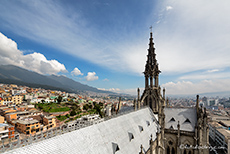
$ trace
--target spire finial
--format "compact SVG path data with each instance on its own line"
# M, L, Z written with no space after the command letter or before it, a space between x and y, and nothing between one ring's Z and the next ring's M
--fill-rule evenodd
M143 147L141 143L140 149L141 147L141 152L138 154L143 154Z
M152 38L152 24L150 27L150 38Z

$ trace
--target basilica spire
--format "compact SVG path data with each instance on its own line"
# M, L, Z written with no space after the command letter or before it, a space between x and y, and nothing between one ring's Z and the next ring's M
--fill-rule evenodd
M153 111L156 115L157 113L161 114L161 111L164 106L165 97L164 95L164 99L161 95L161 90L159 84L158 77L160 72L156 58L156 56L154 44L153 39L153 34L151 30L150 35L149 42L149 48L146 50L148 50L147 59L145 67L145 71L143 72L145 77L145 88L143 93L141 97L139 103L143 102L143 105L149 106ZM151 29L151 27L149 28Z
M148 52L147 59L145 67L145 71L144 72L146 80L145 83L146 81L146 87L144 88L153 87L153 77L155 80L154 86L157 87L158 85L158 76L161 71L159 69L158 64L156 58L155 50L153 40L152 32L150 32L149 47ZM150 86L148 82L149 81L149 77L150 79Z

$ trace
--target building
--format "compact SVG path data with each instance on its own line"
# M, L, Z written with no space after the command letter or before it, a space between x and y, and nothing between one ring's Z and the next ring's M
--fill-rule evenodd
M159 144L158 142L159 148L157 153L161 154L162 153L173 154L177 153L190 154L205 154L210 152L208 148L209 144L209 136L206 109L199 106L199 96L197 96L197 100L196 107L186 108L169 108L169 105L166 106L165 89L163 89L163 96L161 93L161 88L159 85L159 73L161 73L156 59L156 55L152 35L150 32L149 46L146 64L144 73L145 79L145 88L143 93L141 97L139 87L138 90L138 94L137 103L134 107L143 105L145 106L149 106L156 115L157 115L159 124L161 127L161 132L158 136ZM206 147L205 149L201 148L192 148L196 146L201 147ZM183 148L186 146L191 148Z
M0 140L11 139L15 137L15 135L14 126L7 124L0 123Z
M230 147L230 130L228 130L228 128L223 127L219 122L215 121L212 122L210 122L209 125L210 142L212 146L220 147L222 147L215 150L219 152L220 153L225 153L227 152L229 147Z
M5 122L5 118L2 116L0 116L0 123L4 123Z
M13 120L16 120L17 118L17 113L15 112L11 112L13 113L7 113L5 116L7 122L9 122Z
M46 127L47 129L56 127L56 117L54 116L50 116L46 117L43 117L43 123Z
M12 100L13 104L17 104L15 105L20 104L21 104L23 100L23 96L18 94L14 94L13 96L12 94Z
M15 123L15 127L21 132L27 135L32 134L34 134L40 131L40 124L38 120L32 119L31 120L29 119L25 120L17 120L13 123Z

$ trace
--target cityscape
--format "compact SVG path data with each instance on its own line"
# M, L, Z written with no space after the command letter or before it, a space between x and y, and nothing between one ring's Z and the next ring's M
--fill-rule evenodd
M142 2L135 0L119 1L98 0L90 1L52 1L40 0L36 1L24 0L12 1L0 1L0 153L11 154L49 153L60 154L69 153L86 154L225 154L230 153L230 60L229 43L230 33L229 29L230 23L227 16L230 12L228 1L216 2L196 1L153 1L147 0Z

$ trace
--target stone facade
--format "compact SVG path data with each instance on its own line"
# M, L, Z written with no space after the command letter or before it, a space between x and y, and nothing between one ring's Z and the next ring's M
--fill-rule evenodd
M137 91L138 95L137 101L134 101L134 108L140 108L140 106L147 106L151 108L154 113L158 115L158 121L161 129L157 133L157 138L154 142L153 140L151 145L152 145L147 153L154 154L152 153L161 154L208 154L209 152L208 145L209 147L209 139L208 141L209 133L209 129L207 123L207 118L206 109L199 107L199 96L197 96L197 100L196 107L190 108L170 108L169 105L168 100L165 99L165 89L163 89L163 94L161 94L161 88L159 85L159 75L160 71L157 63L155 50L152 35L152 31L150 34L148 54L144 72L145 80L145 88L143 93L140 98L140 92L139 87ZM144 153L141 150L140 154Z

